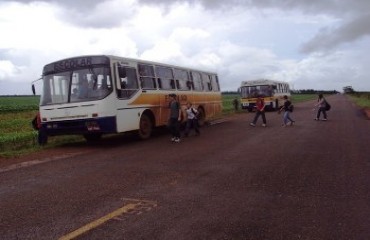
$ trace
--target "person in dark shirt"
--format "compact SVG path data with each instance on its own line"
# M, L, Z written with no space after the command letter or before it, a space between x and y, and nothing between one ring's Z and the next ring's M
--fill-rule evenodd
M295 122L290 116L291 111L292 113L293 106L290 100L288 99L287 95L285 95L283 96L284 100L284 105L280 108L279 113L284 110L283 118L283 122L282 126L287 126L290 121L290 123L291 127Z
M169 108L170 108L169 127L170 130L172 135L171 141L176 143L180 142L180 131L181 111L180 104L177 100L177 98L176 94L171 94L169 95L170 99Z

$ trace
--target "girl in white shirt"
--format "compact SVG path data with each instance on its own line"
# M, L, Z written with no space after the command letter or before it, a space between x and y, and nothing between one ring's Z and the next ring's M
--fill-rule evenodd
M188 101L186 111L187 115L187 119L185 133L185 137L187 137L188 136L191 129L193 127L197 136L200 134L199 128L198 125L198 121L197 117L198 111L194 108L193 108L191 103L189 102Z

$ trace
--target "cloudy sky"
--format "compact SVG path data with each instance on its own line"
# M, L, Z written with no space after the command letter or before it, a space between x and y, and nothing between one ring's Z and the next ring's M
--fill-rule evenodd
M196 0L58 0L42 1L20 0L14 1L0 0L0 95L31 94L31 81L40 77L44 64L72 56L92 54L108 54L155 61L218 72L222 90L236 90L242 81L263 78L288 81L293 89L340 90L345 86L351 86L358 91L370 91L370 0Z

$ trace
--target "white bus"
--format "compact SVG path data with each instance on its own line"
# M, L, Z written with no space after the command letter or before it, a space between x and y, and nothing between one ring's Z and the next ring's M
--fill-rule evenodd
M278 110L283 104L283 96L285 95L290 96L290 90L288 82L270 80L266 79L257 79L259 80L242 81L240 89L241 99L241 105L243 109L247 109L249 111L253 111L256 103L257 97L259 96L263 97L267 109L274 110Z
M201 126L207 120L220 114L222 110L221 92L217 74L209 72L152 62L106 55L96 55L94 56L80 56L53 62L44 66L42 77L42 91L39 108L41 123L39 133L42 137L39 144L46 144L48 136L75 134L83 135L87 141L98 140L104 134L137 131L140 138L145 139L150 137L153 128L166 125L169 117L169 99L168 95L172 93L176 94L183 108L187 101L192 102L199 112L199 122ZM33 92L35 87L32 84Z

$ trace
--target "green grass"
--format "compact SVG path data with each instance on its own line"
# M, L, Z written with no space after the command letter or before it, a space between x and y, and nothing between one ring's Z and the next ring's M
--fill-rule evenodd
M292 102L295 103L307 101L314 100L318 98L318 95L316 94L292 94L291 97Z
M82 138L77 136L63 136L50 138L47 147L40 147L37 142L37 132L32 127L31 122L38 110L39 100L39 96L4 96L0 98L0 157L14 157L36 151L40 150L42 148L48 148L62 144L67 142L82 141Z
M37 110L39 105L40 97L38 96L2 96L4 97L0 97L0 113L15 112L26 111Z
M365 108L370 108L370 93L357 93L353 94L349 94L350 98L354 103L360 107Z
M223 115L227 115L232 113L235 112L234 107L232 103L235 98L237 98L240 104L240 95L238 94L224 94L222 95L223 107L223 112L222 110ZM239 111L241 111L240 107L239 106Z

